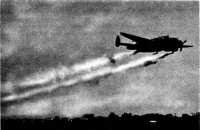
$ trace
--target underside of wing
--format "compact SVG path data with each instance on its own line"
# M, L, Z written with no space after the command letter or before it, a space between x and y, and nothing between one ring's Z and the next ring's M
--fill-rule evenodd
M139 43L145 42L149 42L150 40L146 38L143 38L138 36L125 33L121 32L120 33L121 35L135 42L141 42Z

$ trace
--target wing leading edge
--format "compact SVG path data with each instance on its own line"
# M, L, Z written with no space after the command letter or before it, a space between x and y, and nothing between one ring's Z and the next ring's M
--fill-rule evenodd
M145 42L143 43L148 42L151 41L149 39L140 37L133 35L121 32L120 31L120 35L121 35L131 40L137 42L135 43L140 42L142 42L140 43Z

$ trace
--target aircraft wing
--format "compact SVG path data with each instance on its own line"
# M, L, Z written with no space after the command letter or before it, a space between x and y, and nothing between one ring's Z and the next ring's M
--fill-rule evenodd
M142 42L140 43L145 42L149 42L150 40L146 38L143 38L138 36L125 33L121 32L120 33L121 35L135 42Z

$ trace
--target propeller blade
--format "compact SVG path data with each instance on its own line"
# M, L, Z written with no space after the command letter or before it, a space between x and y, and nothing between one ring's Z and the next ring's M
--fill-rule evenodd
M182 51L182 47L180 47L180 51Z
M182 47L181 45L180 50L181 52L184 46L184 43L188 42L186 41L188 40L184 40L182 43Z
M193 47L193 45L183 45L182 48L186 48Z
M187 40L185 40L184 39L183 44L187 42Z

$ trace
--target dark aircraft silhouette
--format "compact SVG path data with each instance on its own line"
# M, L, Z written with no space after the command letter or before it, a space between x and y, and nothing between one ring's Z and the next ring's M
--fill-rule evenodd
M167 34L166 36L162 36L155 38L151 39L143 38L138 36L125 33L121 32L120 33L121 35L137 43L133 44L129 43L121 43L120 41L120 37L118 36L117 35L115 45L116 47L123 46L127 46L125 47L129 50L137 50L133 53L135 54L139 52L154 52L154 54L156 54L161 51L172 52L169 54L172 54L180 48L180 52L184 48L192 47L192 45L184 45L185 42L186 44L186 40L184 41L179 40L176 38L170 38Z

